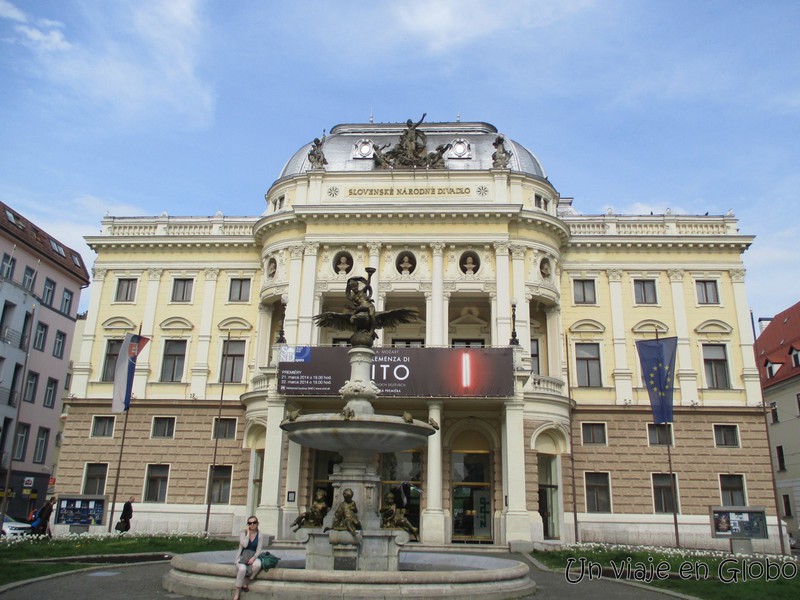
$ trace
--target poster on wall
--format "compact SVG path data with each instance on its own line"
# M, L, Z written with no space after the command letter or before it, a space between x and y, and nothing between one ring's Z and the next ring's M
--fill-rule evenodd
M384 396L427 397L508 397L514 394L513 355L511 348L376 348L371 368L371 378ZM281 349L278 382L279 392L288 395L338 396L338 391L351 376L347 347L299 347L287 346Z
M63 495L58 498L56 518L56 524L77 525L102 525L105 517L106 501L106 496L91 496L87 495L73 496L67 496Z
M711 512L712 535L716 538L743 539L767 539L766 514L764 509L760 507L712 507Z

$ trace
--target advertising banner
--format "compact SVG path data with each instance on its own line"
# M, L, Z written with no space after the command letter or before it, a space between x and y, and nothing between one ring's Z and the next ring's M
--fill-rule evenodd
M511 348L376 348L371 370L371 377L384 396L425 397L508 397L514 394L513 356ZM347 347L288 347L281 348L278 391L287 395L337 396L339 390L350 376L350 367Z

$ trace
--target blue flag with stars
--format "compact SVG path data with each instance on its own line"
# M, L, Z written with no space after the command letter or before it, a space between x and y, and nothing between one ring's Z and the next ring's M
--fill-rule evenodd
M677 343L677 337L637 341L636 345L650 400L653 413L654 423L665 423L673 421L673 393L674 371Z

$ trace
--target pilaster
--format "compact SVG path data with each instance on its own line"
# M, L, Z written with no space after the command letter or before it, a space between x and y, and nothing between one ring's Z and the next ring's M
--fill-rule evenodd
M425 489L426 493L426 506L421 515L421 529L422 541L427 544L445 544L445 516L442 505L442 483L443 479L442 466L442 439L441 430L437 430L434 434L428 437L427 446L426 479ZM428 401L428 418L438 424L442 424L442 413L443 403L439 401Z

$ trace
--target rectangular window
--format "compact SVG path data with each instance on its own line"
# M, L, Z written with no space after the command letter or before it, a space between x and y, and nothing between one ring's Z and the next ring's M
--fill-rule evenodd
M175 421L175 417L153 417L151 437L154 438L174 438Z
M718 294L717 281L713 280L698 280L696 282L697 300L699 304L712 304L714 305L719 304L719 298Z
M221 381L228 383L241 383L244 371L244 364L245 342L242 340L225 340L223 347L223 358L221 368L222 377Z
M183 373L186 349L186 340L166 340L165 343L160 382L181 382Z
M26 402L31 403L35 402L39 378L39 374L32 371L28 371L23 399Z
M583 444L606 444L607 441L606 436L606 427L605 423L582 423L582 438Z
M595 343L579 343L575 345L577 378L579 387L601 387L600 351L599 344Z
M73 299L73 293L70 291L65 289L62 293L62 297L60 309L60 312L66 315L70 315L72 307Z
M674 474L671 479L669 474L652 474L652 484L654 499L654 505L655 513L671 513L675 512L674 507L672 486L675 490L675 496L677 496L677 484ZM678 504L678 513L679 511L679 502Z
M66 345L66 333L61 331L57 331L55 338L53 352L53 356L60 359L63 358L65 345Z
M481 339L453 339L451 344L453 348L481 348L485 346L485 340Z
M590 279L585 280L574 280L573 282L574 300L575 304L596 304L595 281Z
M656 291L656 284L655 280L645 279L634 279L635 304L657 304Z
M114 416L93 416L91 437L113 437L115 418Z
M611 512L611 505L609 473L590 473L585 473L586 503L587 512Z
M230 280L229 299L230 302L248 302L250 295L250 289L251 279L235 278Z
M236 435L236 418L215 418L214 421L215 426L213 434L216 439L235 439Z
M59 381L53 378L48 378L47 384L44 396L43 403L44 408L53 408L55 404L56 396L58 389Z
M172 302L183 303L191 302L193 285L193 279L187 278L173 280L173 287L171 300Z
M108 465L103 463L89 463L86 465L85 478L82 493L88 495L101 495L105 493L105 486L106 482Z
M16 258L4 253L2 261L2 265L0 268L0 277L7 279L13 279L13 275L16 262Z
M770 408L770 412L771 422L774 424L780 421L778 412L778 408L776 402L771 402L769 406Z
M117 360L122 344L123 339L108 339L101 381L104 382L113 382Z
M425 345L423 339L406 339L394 338L391 342L392 347L413 348L421 348ZM349 345L349 339L348 342Z
M218 504L227 504L230 500L230 493L232 474L232 466L228 465L209 466L209 477L211 496L211 503Z
M786 463L785 458L784 449L782 445L778 445L776 448L776 454L778 470L781 471L786 471Z
M792 365L795 367L800 367L800 350L793 348L790 353L792 358Z
M531 370L533 374L540 374L540 360L539 339L531 339Z
M147 466L146 485L144 497L145 502L165 503L166 499L169 474L169 465L151 464Z
M35 284L36 272L33 268L26 266L25 269L22 282L23 287L31 292L33 289Z
M55 251L61 256L66 258L66 254L64 249L60 243L55 240L51 238L50 240L50 244L53 250Z
M133 278L125 278L117 280L117 287L115 297L115 302L134 302L136 294L137 283L137 279Z
M30 425L23 423L18 423L15 438L13 452L13 459L16 461L23 461L27 450L27 443L30 430Z
M790 496L787 494L782 495L783 513L784 517L789 518L793 516L790 499Z
M714 427L715 442L717 447L739 447L738 428L736 425L731 425L715 424Z
M56 284L52 279L46 278L43 289L42 297L41 301L43 305L47 306L52 307L54 299Z
M657 445L673 445L672 432L672 423L662 423L656 424L652 423L648 423L648 437L650 446Z
M35 350L44 351L48 329L48 325L40 322L37 324L33 346Z
M704 366L708 389L730 389L730 385L728 375L728 370L725 346L717 344L703 344L703 350Z
M33 459L33 462L37 464L44 464L46 459L50 430L39 426Z
M721 501L723 506L746 506L746 500L744 488L744 476L740 474L734 475L720 475L720 479Z

